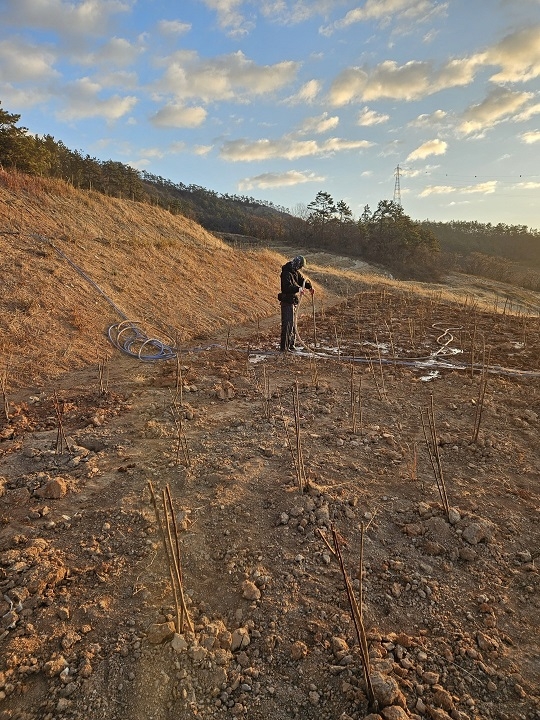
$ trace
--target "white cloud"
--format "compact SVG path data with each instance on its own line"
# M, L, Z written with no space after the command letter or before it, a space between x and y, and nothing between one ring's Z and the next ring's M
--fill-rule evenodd
M486 51L485 56L486 64L499 66L501 70L491 77L492 82L524 82L540 76L540 25L536 24L508 35L498 43Z
M267 0L260 4L260 11L264 17L272 21L276 21L285 24L295 24L306 21L317 15L321 15L325 16L334 11L337 5L344 2L344 0L296 0L293 2L287 2L284 0Z
M491 80L496 83L525 81L540 76L540 26L536 26L509 35L499 43L483 51L464 58L457 58L450 60L437 69L430 61L409 61L402 65L392 60L386 60L372 68L364 67L349 67L340 72L332 82L329 94L330 103L335 106L341 106L352 102L391 99L412 101L446 89L470 85L480 69L496 65L500 66L500 71L491 76Z
M19 38L14 38L9 40L0 41L0 81L12 83L33 81L38 82L43 82L60 75L53 67L56 57L52 50L30 44Z
M438 3L434 0L367 0L362 6L350 10L343 18L330 25L321 28L321 34L329 35L336 31L345 29L357 23L374 21L385 25L392 21L401 22L406 20L420 22L429 18L435 13L445 12L448 2Z
M112 15L129 11L131 7L131 2L123 2L119 0L83 0L79 2L62 0L4 0L7 7L2 20L4 26L17 25L53 31L66 36L79 35L98 34L108 30L109 20Z
M488 181L479 184L461 187L457 186L428 186L420 193L419 197L423 198L432 195L451 194L455 193L474 194L492 194L496 191L497 185L497 181Z
M304 120L298 131L299 134L308 134L312 133L321 134L336 128L339 123L339 116L333 116L329 117L327 111L320 116L307 118Z
M312 79L304 84L296 94L286 99L285 102L292 105L297 104L311 104L315 99L319 93L321 88L321 84L318 80Z
M540 182L537 182L529 181L527 182L517 183L515 186L516 189L523 190L536 190L540 189Z
M207 114L206 110L201 107L188 107L181 105L172 105L167 105L162 108L150 118L151 123L158 127L194 128L203 124L206 118Z
M193 148L193 153L198 156L203 157L204 157L210 153L214 146L210 145L198 145Z
M504 119L515 114L533 95L530 93L514 91L503 87L495 87L482 102L469 107L464 113L459 129L464 134L468 134L481 132L492 127Z
M191 30L192 26L190 23L186 23L176 20L162 20L158 22L158 29L162 34L167 35L172 35L176 36L185 34Z
M439 109L430 114L421 114L414 120L409 123L409 126L423 128L427 128L439 125L445 121L448 116L446 112Z
M142 148L139 153L146 158L158 158L160 159L166 156L166 152L161 148L152 147L148 148Z
M520 137L523 142L527 144L532 144L540 141L540 131L534 130L535 131L524 132Z
M349 141L336 138L332 138L320 143L314 140L297 141L288 136L277 140L262 139L253 141L245 140L228 141L223 144L220 154L223 159L234 162L249 162L280 158L291 160L311 156L322 156L348 150L368 148L373 144L367 141Z
M540 103L536 103L526 108L521 112L517 115L513 118L517 121L526 121L535 115L540 113Z
M408 178L413 178L425 175L429 175L432 171L437 169L441 166L437 165L426 165L426 166L414 169L409 167L402 168L402 174Z
M360 126L371 126L386 123L389 119L389 115L385 114L380 114L373 110L370 110L367 106L358 114L357 124Z
M431 93L450 88L467 86L473 82L476 72L483 66L483 55L473 55L472 57L459 59L452 59L446 62L439 71L434 71L429 83Z
M131 96L122 97L117 94L107 98L98 97L103 87L89 78L84 77L63 87L62 92L62 97L66 104L65 108L57 113L61 119L71 121L85 118L98 117L103 118L108 121L114 121L128 113L134 108L138 98Z
M50 99L50 93L46 90L37 88L23 89L17 88L10 84L0 82L0 97L5 110L11 107L15 107L20 110L34 107Z
M341 72L333 82L330 89L330 103L335 106L341 106L357 100L370 101L386 98L406 100L412 100L428 93L429 89L429 76L431 67L428 63L420 62L410 62L400 67L393 61L386 61L380 64L369 73L360 68L348 68Z
M130 161L126 164L137 170L143 170L151 165L153 159L149 158L141 158L136 161Z
M311 182L324 182L325 178L314 173L308 173L294 170L282 173L265 173L255 176L243 179L238 185L239 190L250 190L256 187L262 189L293 186Z
M129 90L134 91L138 89L138 77L135 72L121 71L116 72L98 73L96 80L104 87L115 87L116 89Z
M169 148L172 153L180 153L184 151L185 150L186 144L182 141L176 141L172 143L171 144Z
M120 67L125 67L133 63L142 50L140 46L135 45L122 38L113 37L95 52L87 56L85 60L86 64L91 65L102 65Z
M219 26L231 35L244 35L252 29L253 23L245 19L240 10L245 0L201 0L209 9L213 10L217 13Z
M253 96L267 95L282 88L294 79L298 68L298 63L285 61L272 65L261 66L248 59L241 51L228 55L220 56L210 59L201 59L196 53L188 51L180 51L162 61L167 67L164 76L157 85L157 89L172 94L179 100L198 98L205 102L224 100L246 101Z
M447 147L447 143L439 139L434 139L424 143L408 155L407 161L421 160L432 155L441 155L446 153Z

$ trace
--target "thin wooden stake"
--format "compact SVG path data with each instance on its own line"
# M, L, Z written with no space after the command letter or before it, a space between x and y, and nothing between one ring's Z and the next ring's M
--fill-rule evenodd
M302 493L306 486L306 476L300 434L300 410L299 405L298 382L296 381L293 390L293 403L295 426L296 448L297 467L298 471L297 478L299 489Z
M63 454L65 448L71 454L71 450L64 429L63 424L64 404L63 399L60 403L55 390L53 398L54 407L57 420L57 437L55 450L56 454Z
M9 368L11 359L9 359L2 374L1 383L2 398L4 415L7 423L11 422L10 421L10 417L9 402L7 394L7 381Z
M423 411L421 414L421 420L426 444L430 460L434 474L437 486L443 505L447 517L450 509L447 496L441 460L438 447L437 436L435 426L434 413L433 394L431 394L431 400L429 409L427 411L429 430L429 435L425 424Z
M183 577L178 529L176 519L176 515L170 490L170 486L167 484L165 489L167 501L167 505L170 513L174 533L178 587L180 599L180 608L181 612L180 621L180 626L183 632L184 621L187 621L189 629L193 632L193 626L189 616L184 594L183 583Z
M312 312L313 334L313 346L317 348L317 333L316 322L315 307L314 294L311 295L312 305Z
M172 398L172 417L176 427L177 431L176 463L180 464L180 454L182 453L184 460L184 464L187 468L191 467L191 461L188 443L183 426L182 417L182 411L178 407L174 398Z
M165 551L170 580L174 601L176 613L176 629L178 633L180 633L181 623L180 624L181 613L175 576L166 534L165 529L158 506L152 483L148 479L148 483L151 499L153 505L157 523L159 528L163 546Z
M371 670L367 637L363 621L362 613L357 602L347 573L345 567L341 551L339 539L334 527L331 527L336 554L344 581L345 586L359 645L363 668L364 678L366 686L369 706L369 710L377 710L377 705L371 679Z
M99 361L98 368L99 394L102 396L108 394L109 380L109 357L107 354Z
M178 402L181 408L183 405L183 384L182 369L178 352L177 351L175 359L176 361L175 384L175 389L174 402Z

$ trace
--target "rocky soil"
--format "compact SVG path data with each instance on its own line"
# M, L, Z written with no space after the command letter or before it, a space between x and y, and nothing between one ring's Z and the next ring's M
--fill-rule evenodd
M484 312L478 306L386 288L367 291L313 318L307 305L300 323L301 334L318 352L276 353L277 326L243 328L181 352L178 362L141 363L116 352L105 365L61 376L52 384L10 392L5 383L0 431L0 719L182 720L189 718L369 720L532 720L540 718L539 538L540 318L509 314L504 307ZM162 491L170 488L187 614L179 628L169 570L150 492L151 482L163 524ZM362 610L370 663L364 664L332 535L336 536L353 593Z

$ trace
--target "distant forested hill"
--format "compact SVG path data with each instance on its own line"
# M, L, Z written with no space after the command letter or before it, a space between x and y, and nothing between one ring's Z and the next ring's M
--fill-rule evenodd
M172 181L112 160L102 161L76 150L71 150L50 135L31 135L27 129L18 125L20 117L0 107L0 168L10 172L63 180L79 189L93 190L109 196L160 207L175 215L181 214L195 221L207 230L222 235L247 236L261 242L282 241L299 246L309 246L358 257L386 267L397 277L433 281L452 268L540 290L540 233L525 226L458 221L445 222L413 221L399 204L383 199L373 211L366 204L360 217L356 218L345 200L335 201L328 192L320 189L312 202L293 211L253 197L222 194L201 186ZM361 199L355 197L354 204L359 206Z
M432 231L439 241L442 251L464 255L479 253L490 256L497 256L517 263L532 264L540 269L540 232L523 225L509 225L500 223L494 226L490 223L484 224L474 221L463 221L437 222L423 221L422 225Z

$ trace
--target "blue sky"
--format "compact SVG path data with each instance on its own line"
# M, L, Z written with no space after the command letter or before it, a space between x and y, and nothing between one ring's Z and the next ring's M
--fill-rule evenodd
M115 159L177 182L200 185L219 192L246 195L273 202L299 213L322 190L347 203L357 218L367 203L373 210L380 199L393 199L398 164L403 208L414 219L471 220L540 226L540 0L181 0L0 0L0 100L5 110L21 114L21 123L33 133L49 135L100 160Z

